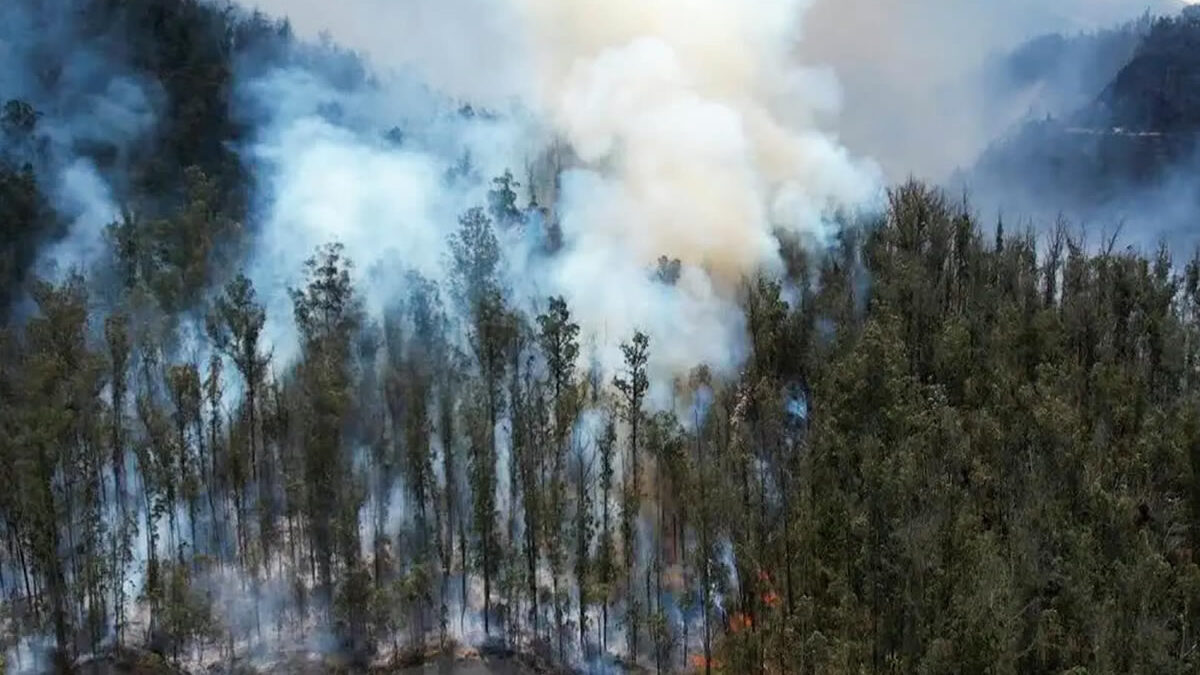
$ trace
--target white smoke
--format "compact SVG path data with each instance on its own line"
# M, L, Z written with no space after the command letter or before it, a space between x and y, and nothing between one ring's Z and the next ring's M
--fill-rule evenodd
M91 162L79 158L62 169L57 178L58 182L54 194L56 203L62 212L73 216L67 237L43 249L40 253L42 272L56 278L75 269L86 269L96 260L100 259L105 248L104 230L109 224L117 220L119 214L112 200L110 189Z
M277 289L295 281L300 261L322 242L340 239L360 270L414 268L438 279L446 238L457 225L456 216L469 206L483 204L488 179L511 167L517 178L554 141L565 142L578 159L562 176L556 204L564 248L551 258L529 255L529 238L507 240L510 286L518 303L564 294L588 337L598 340L601 363L609 373L620 367L619 343L639 328L650 335L652 380L660 382L701 362L726 372L740 363L743 326L735 295L741 279L760 270L779 270L778 230L820 243L831 230L835 211L873 204L881 182L873 164L855 159L816 123L837 110L839 91L828 71L800 67L791 58L807 1L655 0L457 0L392 3L368 0L331 5L276 0L257 4L292 19L301 33L327 30L396 75L365 100L338 107L377 125L360 126L320 115L324 93L292 76L256 83L259 105L277 104L256 154L267 165L270 198L254 269L261 285ZM440 96L490 104L497 117L430 117ZM474 188L447 187L440 177L466 152L484 180ZM655 281L651 270L661 255L681 260L683 270L675 286ZM393 148L378 133L388 119L418 139ZM390 286L377 276L367 279L370 294ZM282 301L272 314L288 317ZM413 80L429 85L423 94Z

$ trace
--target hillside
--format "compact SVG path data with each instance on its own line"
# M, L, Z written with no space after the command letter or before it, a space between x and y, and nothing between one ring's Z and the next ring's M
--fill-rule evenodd
M963 180L984 195L990 204L1004 203L1014 211L1045 219L1060 211L1076 221L1098 222L1109 228L1122 220L1141 232L1155 226L1158 233L1168 236L1185 226L1197 207L1197 183L1192 177L1200 128L1200 100L1196 94L1200 14L1193 9L1174 17L1156 19L1147 23L1127 61L1114 70L1110 78L1095 87L1089 101L1080 107L1024 122L990 147Z
M1155 21L1130 59L1100 94L1093 110L1085 110L1079 117L1082 122L1092 116L1112 126L1131 131L1154 132L1166 134L1193 134L1200 130L1200 8L1193 7L1187 9L1177 17Z
M829 84L788 60L803 3L567 1L530 5L400 4L406 24L373 2L336 7L420 59L389 71L327 40L299 41L285 22L225 3L196 0L13 0L0 34L0 233L0 644L4 673L323 673L503 675L562 672L823 673L1194 673L1200 671L1200 263L1193 236L1139 249L1048 220L1027 228L978 216L979 203L913 180L888 188L818 124L809 102ZM1199 121L1187 71L1200 21L1190 14L1068 40L1040 40L997 65L1020 91L1042 81L1069 113L1029 121L979 162L1009 209L1063 202L1102 205L1150 190L1170 190L1180 211L1144 210L1150 229L1196 214L1180 196ZM467 92L504 94L486 106Z

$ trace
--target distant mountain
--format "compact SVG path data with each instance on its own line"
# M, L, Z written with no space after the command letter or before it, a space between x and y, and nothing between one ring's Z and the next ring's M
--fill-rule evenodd
M1060 115L1088 104L1132 58L1153 23L1148 15L1139 20L1108 29L1072 35L1050 34L1036 37L1024 43L1009 53L995 56L984 66L983 79L994 84L1001 94L1034 91L1031 115Z
M1156 21L1138 47L1131 60L1125 64L1101 93L1093 107L1085 112L1085 118L1098 123L1108 123L1121 129L1167 133L1190 133L1200 129L1200 6L1191 6L1178 17Z
M1091 91L1078 106L1056 109L1048 104L992 144L969 171L957 178L986 204L1003 204L1023 215L1045 219L1061 212L1076 221L1133 223L1144 236L1158 236L1183 227L1200 208L1200 181L1192 177L1200 122L1200 8L1192 6L1178 16L1144 20L1110 32L1077 38L1050 36L1031 41L1006 61L1015 76L1046 81L1066 67L1079 75L1078 83Z

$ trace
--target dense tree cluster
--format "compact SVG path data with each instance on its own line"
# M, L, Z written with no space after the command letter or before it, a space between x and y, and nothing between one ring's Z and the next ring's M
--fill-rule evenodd
M831 247L805 251L781 233L785 274L744 279L738 289L748 356L737 374L716 374L703 364L667 383L650 379L654 356L681 348L636 331L621 338L619 367L603 369L566 298L523 298L507 286L502 238L511 229L545 226L552 256L559 234L510 171L493 179L481 204L449 223L443 279L409 273L381 310L367 302L344 248L334 241L314 251L289 295L291 316L273 316L242 265L250 178L232 148L244 133L231 103L231 72L294 57L286 26L197 0L96 0L80 18L79 39L123 42L132 68L163 87L164 120L118 167L94 158L132 206L105 230L107 250L97 270L46 282L30 269L40 245L63 231L43 179L52 161L41 110L16 99L0 109L0 307L7 311L0 344L0 640L14 667L60 671L133 647L176 665L226 667L310 645L350 667L398 663L460 640L491 640L557 664L597 663L661 672L798 673L855 672L1197 672L1200 655L1200 256L1164 247L1149 254L1090 239L1065 223L1016 235L978 222L969 207L917 182L897 186L877 220L844 226ZM296 358L277 357L266 334L269 319L295 331ZM684 271L668 251L644 273L669 291ZM357 60L322 57L330 80L360 81ZM1191 24L1154 24L1154 35L1187 35ZM476 171L466 156L447 181Z
M214 655L231 662L277 637L332 630L339 653L360 661L447 643L471 613L495 639L566 662L616 657L664 672L692 669L727 672L1063 672L1191 672L1197 665L1200 571L1193 557L1200 518L1200 258L1174 268L1166 248L1148 257L1104 243L1095 253L1065 225L1044 236L985 234L964 207L917 183L894 189L884 220L843 231L835 248L818 256L790 250L786 279L747 279L741 293L751 353L739 378L718 380L702 366L674 383L674 406L651 409L646 359L664 345L630 334L618 373L587 368L577 325L565 300L551 297L534 316L518 309L502 283L494 220L484 209L466 212L452 238L449 287L410 275L407 294L382 316L367 316L340 246L317 250L292 298L302 353L296 363L276 362L262 341L265 311L248 279L238 274L209 302L205 349L179 346L171 314L130 305L105 317L94 313L82 278L35 286L36 313L0 338L0 453L12 487L1 500L6 640L49 635L63 663L116 644L145 645L181 662ZM242 604L229 607L228 581L242 586Z

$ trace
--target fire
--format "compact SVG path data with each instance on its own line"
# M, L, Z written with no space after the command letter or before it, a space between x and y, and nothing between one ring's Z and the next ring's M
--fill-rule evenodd
M730 618L730 632L736 633L753 626L753 618L741 612L735 612Z

